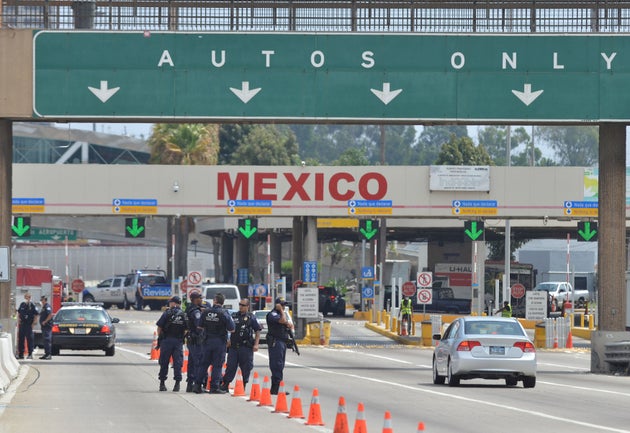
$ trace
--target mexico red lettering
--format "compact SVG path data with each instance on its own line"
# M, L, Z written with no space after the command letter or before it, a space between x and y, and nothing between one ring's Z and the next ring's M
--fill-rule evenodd
M327 200L344 201L355 199L374 200L380 200L387 196L388 190L388 181L381 173L369 172L356 176L348 172L339 172L328 176L324 173L261 172L257 173L240 172L236 173L220 172L217 175L217 199L221 201L226 200L252 200L291 201L295 200L304 201L323 201Z

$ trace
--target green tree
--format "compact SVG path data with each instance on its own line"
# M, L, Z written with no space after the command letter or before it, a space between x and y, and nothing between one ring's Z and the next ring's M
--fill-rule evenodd
M272 125L255 125L242 137L239 145L232 153L228 163L235 165L295 165L299 163L298 146L295 136L289 128Z
M210 124L155 124L148 142L151 154L149 163L160 164L183 165L214 165L218 162L219 142L219 126ZM167 266L169 278L187 275L188 238L190 233L194 231L194 218L186 216L178 217L170 216L167 232L167 251L172 251L172 238L175 237L174 274L172 266Z
M483 145L494 162L498 166L503 166L507 165L507 132L508 128L504 126L489 126L484 128L479 128L478 141ZM531 161L527 160L527 149L530 149L531 143L531 138L523 127L510 128L510 134L511 138L510 143L511 147L510 154L510 165L522 165L526 166L531 165ZM515 158L514 150L522 146L525 150L520 153L521 158Z
M218 137L218 126L210 124L154 124L148 144L151 151L149 163L177 165L216 165L218 160L219 142Z
M475 146L470 137L459 137L452 135L449 141L443 146L434 165L493 165L493 162L483 146L484 145Z
M231 163L232 156L243 140L255 126L250 124L224 124L220 126L219 133L219 138L220 146L218 162L219 165L227 165Z
M598 163L599 139L598 126L547 126L537 128L537 131L542 139L553 149L557 158L559 165L564 166L581 166L588 167Z
M442 147L444 145L450 141L452 136L459 137L468 137L467 127L459 125L452 125L450 126L430 126L424 127L419 136L414 150L415 156L412 156L411 164L420 165L431 165L436 163Z
M333 165L340 166L365 166L370 165L370 161L368 159L365 155L365 152L361 149L355 148L353 149L347 149L337 160L333 162Z

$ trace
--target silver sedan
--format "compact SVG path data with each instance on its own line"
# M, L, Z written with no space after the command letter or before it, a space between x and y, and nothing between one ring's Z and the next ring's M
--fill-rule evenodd
M443 335L437 334L433 336L433 340L439 340L435 349L433 359L433 384L444 384L447 378L449 386L459 386L460 380L477 378L488 379L504 379L507 386L514 386L522 379L524 388L534 388L536 383L536 353L535 348L521 324L514 318L472 316L461 317L452 322Z

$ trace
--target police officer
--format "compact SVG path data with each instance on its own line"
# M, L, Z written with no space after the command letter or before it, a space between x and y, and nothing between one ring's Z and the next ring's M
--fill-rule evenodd
M24 296L24 301L20 303L17 311L19 328L18 333L18 359L24 359L25 346L24 345L26 340L28 347L28 354L27 359L32 359L32 355L34 348L34 343L33 326L38 315L37 309L31 301L31 294L27 292Z
M187 383L186 392L192 392L195 384L195 375L197 366L200 365L202 358L202 346L205 335L204 328L202 322L202 310L201 306L202 300L202 296L199 292L194 292L189 295L191 303L186 310L189 331L187 337L187 347L189 351L189 360L187 374Z
M289 337L289 330L293 329L293 325L286 315L284 309L287 303L283 297L277 297L274 303L274 309L267 314L266 319L268 327L267 340L269 359L269 367L271 371L271 386L270 393L276 395L279 389L280 383L283 379L283 371L285 363L287 344Z
M203 345L203 353L202 360L197 369L195 376L194 392L198 394L203 393L202 388L203 380L210 365L212 365L212 370L210 380L210 388L209 392L213 394L225 394L224 390L220 389L220 384L222 373L222 369L225 358L227 339L228 332L234 332L235 326L234 322L228 311L223 308L223 304L225 299L223 294L219 293L214 296L212 307L203 310L202 315L202 321L205 332L205 339Z
M239 301L239 311L232 314L235 325L235 331L228 342L227 366L221 385L221 389L227 392L230 384L234 378L238 367L240 367L243 379L244 386L246 386L253 366L254 352L258 351L261 327L253 313L249 312L250 300L246 298Z
M172 356L173 362L173 372L175 383L172 391L177 392L180 390L180 383L182 379L182 375L181 371L183 363L183 341L187 329L185 313L180 309L181 299L177 296L173 296L169 301L169 308L161 316L156 323L158 330L158 338L161 339L159 362L160 367L159 374L160 385L159 390L166 391L165 381L168 374L169 362Z
M42 304L41 311L39 315L39 321L42 333L44 346L44 355L38 359L45 360L51 360L52 332L52 317L53 319L52 308L48 301L46 296L41 296L40 300Z
M412 323L412 300L408 296L404 296L404 297L401 303L401 314L403 322L406 320L407 332L408 335L411 335Z

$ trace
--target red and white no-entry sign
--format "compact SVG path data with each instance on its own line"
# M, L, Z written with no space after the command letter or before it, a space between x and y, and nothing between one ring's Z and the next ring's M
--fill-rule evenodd
M417 293L417 303L420 304L432 304L432 289L419 289Z
M202 280L202 277L201 272L196 271L193 271L189 272L188 277L187 279L189 284L194 286L197 285L201 284Z
M417 283L419 287L432 287L432 272L419 272L417 275Z

